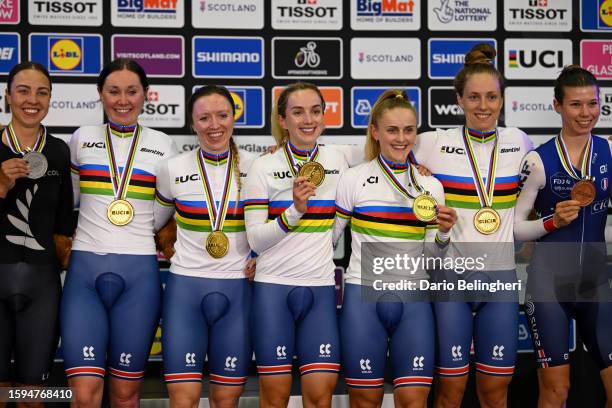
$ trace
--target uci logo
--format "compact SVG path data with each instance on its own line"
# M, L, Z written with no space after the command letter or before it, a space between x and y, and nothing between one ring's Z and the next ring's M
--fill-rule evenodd
M275 171L277 172L273 172L273 175L274 179L280 179L291 178L293 177L290 171L284 171L286 172L279 171Z
M196 181L200 180L200 178L199 174L195 173L190 175L179 176L175 178L175 184L179 184L184 183L190 181Z
M102 149L106 148L105 143L103 142L85 142L82 144L82 148L102 148Z
M442 146L440 151L441 153L456 154L464 155L465 154L465 150L463 148L450 146Z
M54 42L52 40L52 45L50 51L50 57L51 61L56 68L67 71L77 69L81 63L82 59L82 51L81 46L76 42L81 42L77 39L59 39Z

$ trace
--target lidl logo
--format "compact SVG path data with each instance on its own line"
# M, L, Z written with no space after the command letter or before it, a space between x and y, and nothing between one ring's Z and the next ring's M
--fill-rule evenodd
M83 40L79 38L70 39L59 39L55 38L50 40L50 44L51 48L50 53L51 62L58 70L65 71L75 70L81 72L82 70L82 46Z
M262 87L237 87L227 86L234 101L235 108L234 125L237 128L261 128L265 125L264 116L264 91Z
M325 101L324 124L327 128L339 128L343 127L343 91L341 87L335 86L318 86ZM273 96L273 104L275 104L284 87L278 86L273 88L272 92Z
M77 35L61 34L57 35L37 34L30 34L29 41L29 56L30 60L38 62L47 67L51 75L87 75L91 76L98 75L102 67L102 40L100 35Z
M380 95L389 88L384 86L378 87L353 87L351 90L351 126L354 128L367 128L369 117L373 106ZM413 106L417 112L417 126L421 125L421 92L419 87L408 87L404 89Z
M581 7L580 11L581 15L581 31L605 31L612 30L612 0L581 0Z

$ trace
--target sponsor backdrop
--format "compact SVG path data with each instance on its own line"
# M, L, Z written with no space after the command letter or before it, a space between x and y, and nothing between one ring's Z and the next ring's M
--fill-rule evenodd
M194 88L208 82L229 86L236 104L236 132L243 147L257 152L273 142L269 136L271 103L283 85L301 79L321 85L327 101L326 121L328 141L343 143L362 143L369 112L378 95L389 87L405 88L418 111L420 130L459 125L464 121L452 87L452 79L462 65L465 52L480 41L495 45L498 50L497 65L508 80L501 124L521 127L539 144L554 135L561 123L551 104L553 79L565 64L579 63L601 79L602 112L598 132L605 135L612 133L612 0L201 0L0 0L0 122L6 123L9 111L3 99L7 72L16 62L30 58L47 66L54 80L52 106L46 122L54 133L68 135L79 125L103 122L103 114L95 89L96 77L104 63L116 57L133 58L142 64L153 83L140 121L174 136L182 151L197 146L186 121L185 100ZM346 264L348 253L343 247L335 253L339 264Z

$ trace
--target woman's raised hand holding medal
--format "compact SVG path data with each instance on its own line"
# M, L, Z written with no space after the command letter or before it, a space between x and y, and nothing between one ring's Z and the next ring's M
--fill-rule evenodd
M307 180L306 177L301 176L294 179L293 190L293 200L295 207L298 211L302 213L306 213L308 208L307 203L309 198L316 195L316 188L315 184Z

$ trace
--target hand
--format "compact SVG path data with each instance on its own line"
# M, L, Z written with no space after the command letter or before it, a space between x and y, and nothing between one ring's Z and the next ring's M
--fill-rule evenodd
M175 252L174 247L177 237L177 228L176 221L172 217L166 225L159 230L155 236L156 245L157 249L163 253L164 257L169 261Z
M436 207L437 216L438 230L445 233L449 232L452 227L457 221L457 215L456 211L452 208L447 207L443 205L438 204Z
M293 202L297 210L302 213L306 213L308 208L307 203L310 196L315 196L316 192L316 186L311 182L307 181L306 177L301 176L296 178L293 185Z
M10 189L14 187L17 178L27 177L29 173L29 168L26 162L21 158L14 158L2 162L0 166L0 197L4 198Z
M256 259L258 258L251 258L247 263L244 270L245 277L250 281L253 281L255 276L256 268Z
M422 165L418 164L415 165L415 166L419 174L423 176L431 176L432 174L430 170L426 167Z
M576 219L581 208L579 201L575 200L565 200L567 201L558 202L555 208L555 212L553 216L553 224L556 228L560 228L566 226Z
M68 265L69 258L71 253L72 242L70 238L64 235L54 234L53 236L54 244L55 242L56 253L61 269L63 270L67 269Z

